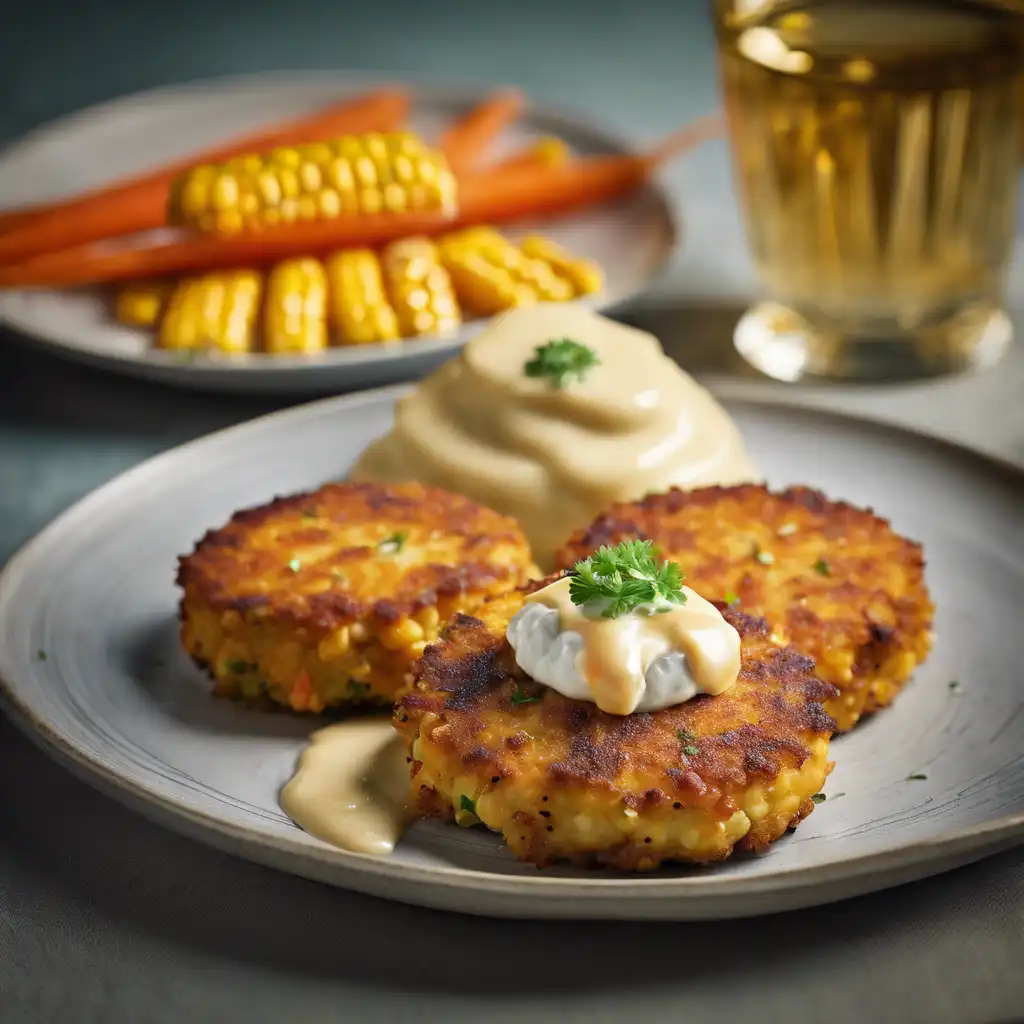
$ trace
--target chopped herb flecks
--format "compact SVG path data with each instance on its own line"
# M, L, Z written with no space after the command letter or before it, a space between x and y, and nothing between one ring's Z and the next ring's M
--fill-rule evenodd
M384 554L394 554L401 551L407 539L408 533L399 531L391 534L379 542L377 546L379 551Z
M39 649L37 652L37 656L38 660L43 661L47 661L47 655L44 649Z
M820 575L827 577L831 575L831 568L828 562L823 558L819 558L814 565L814 570Z
M689 744L683 747L683 753L689 756L694 756L698 754L700 749L699 747L693 744Z
M243 673L249 670L249 663L243 660L238 659L227 662L227 666L228 670L234 673Z
M819 792L812 795L811 798L814 804L819 804L823 802L827 799L826 794L822 792Z
M294 573L298 573L301 568L302 563L298 558L294 558L289 561L288 566L289 570Z
M949 690L955 694L958 694L962 692L961 684L959 680L951 680L948 685Z
M522 688L517 686L510 696L510 703L515 706L542 701L544 695L540 694L532 695L525 692Z
M582 381L588 372L601 362L593 350L578 342L567 338L550 341L536 348L534 357L525 363L524 370L527 377L536 378L547 378L549 385L557 389L562 388L573 376L578 381Z
M740 604L740 597L733 591L727 591L723 598L726 604L731 605Z
M460 798L460 810L464 811L476 816L477 814L475 801L463 793Z
M907 781L926 780L928 779L928 774L921 772L913 773L907 776Z

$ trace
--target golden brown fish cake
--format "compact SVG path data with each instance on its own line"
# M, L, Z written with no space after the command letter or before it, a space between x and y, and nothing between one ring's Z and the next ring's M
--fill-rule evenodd
M471 610L488 597L525 582L535 571L528 543L514 521L455 494L417 484L333 483L309 493L277 499L264 506L236 513L225 527L209 531L191 554L180 559L178 581L184 592L181 604L181 639L188 653L215 678L217 694L235 697L267 698L301 712L339 706L386 702L410 679L410 668L452 613Z
M776 636L814 659L818 676L838 686L839 696L827 705L840 733L853 727L861 716L890 703L930 649L933 608L924 580L924 558L921 546L896 534L888 523L870 510L828 500L821 492L800 486L774 494L762 485L710 487L687 491L676 489L635 502L612 505L588 527L576 533L556 555L558 567L567 567L602 546L630 538L652 539L665 558L678 562L686 573L686 583L710 600L730 601L749 614L766 617Z
M415 798L421 814L455 818L460 824L482 823L503 835L518 857L542 866L561 861L647 871L667 861L710 862L727 858L734 848L760 852L809 813L830 769L828 746L834 724L823 708L836 689L814 677L810 659L772 642L764 622L728 609L724 614L742 635L741 674L734 686L720 696L701 695L681 705L656 712L614 716L531 681L518 667L504 634L509 621L522 604L524 592L539 584L488 601L474 617L458 616L422 657L413 687L398 699L394 723L409 743Z

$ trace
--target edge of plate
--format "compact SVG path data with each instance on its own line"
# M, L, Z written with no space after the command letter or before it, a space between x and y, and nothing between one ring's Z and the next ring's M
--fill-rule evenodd
M422 905L450 909L464 897L487 896L487 904L457 906L458 911L498 916L700 919L761 914L828 902L924 877L1024 842L1024 811L903 846L810 867L783 869L767 877L748 878L706 874L677 877L620 877L566 878L525 875L501 875L457 867L412 865L320 846L301 851L260 829L231 824L187 806L184 801L152 793L143 785L107 769L100 760L85 755L22 702L9 681L0 672L0 702L22 733L89 783L166 826L250 860L359 891ZM335 404L346 408L392 400L410 388L401 384L317 401L274 412L212 433L167 450L114 477L69 507L17 550L0 570L0 615L22 568L68 520L107 502L128 481L143 480L186 452L256 428L266 429L284 417L300 418ZM885 432L911 435L923 442L967 456L1009 474L1024 487L1024 467L936 435L871 418L796 405L803 414L834 420L868 423ZM735 399L742 404L786 407L786 401ZM860 883L880 873L890 878L881 885ZM632 910L617 905L625 896L636 904ZM545 906L521 904L528 899L545 900ZM729 401L727 386L716 393ZM388 887L406 890L398 897Z

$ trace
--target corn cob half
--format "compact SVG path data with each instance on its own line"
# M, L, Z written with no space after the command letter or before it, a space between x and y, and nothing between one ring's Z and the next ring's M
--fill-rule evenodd
M325 269L320 261L309 257L285 261L275 266L268 275L264 308L264 345L267 351L276 354L307 354L322 351L327 347L327 281Z
M168 206L168 221L207 232L231 233L280 224L332 218L347 214L433 209L454 210L457 192L456 181L442 152L428 146L412 132L347 136L331 142L279 148L268 153L241 156L222 164L200 165L184 173L172 186Z
M397 315L387 296L380 261L372 250L343 250L328 258L326 268L329 292L329 304L330 318L337 343L343 345L356 345L399 340L401 336Z
M461 322L461 314L449 273L441 264L436 244L425 238L409 238L391 244L382 252L381 261L386 288L397 317L399 331L402 337L411 337L429 334L451 334Z
M184 279L178 283L170 297L160 325L158 343L164 349L189 350L213 348L232 355L253 350L260 305L261 279L256 271L242 270Z
M158 280L130 281L116 291L114 301L114 315L119 322L128 326L153 327L159 322L160 317L174 286L173 282Z
M575 256L546 237L534 234L524 237L520 244L521 251L530 259L538 259L548 264L555 273L569 282L576 296L598 293L604 286L604 275L600 266L591 260Z
M512 307L528 305L543 301L566 301L573 297L573 286L558 274L543 260L528 257L514 244L491 228L472 228L443 238L440 245L442 263L449 272L460 300L465 307L477 315L490 316Z

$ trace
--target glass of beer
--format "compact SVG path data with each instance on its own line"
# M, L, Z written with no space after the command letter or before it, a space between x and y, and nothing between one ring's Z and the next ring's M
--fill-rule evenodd
M806 376L889 380L947 373L995 364L1012 341L1012 327L1002 305L1016 216L1024 33L1024 5L1010 0L823 0L804 2L713 0L718 59L729 124L735 179L763 296L740 320L733 341L745 360L772 377L792 381Z

